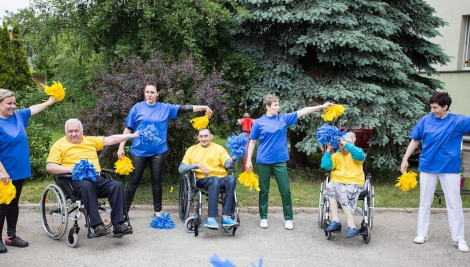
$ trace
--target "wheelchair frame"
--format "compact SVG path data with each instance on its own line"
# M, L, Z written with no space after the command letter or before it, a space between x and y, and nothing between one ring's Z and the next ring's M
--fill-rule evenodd
M102 236L93 233L89 224L90 220L89 216L83 206L82 200L78 197L73 195L72 187L70 182L71 174L58 174L53 176L56 183L48 185L42 195L40 203L40 210L43 226L48 235L52 238L58 240L64 236L67 230L68 221L74 221L73 226L71 227L67 236L67 244L74 249L78 244L78 235L80 228L78 225L78 220L82 219L82 212L85 219L85 226L88 230L87 234L87 238L93 238ZM112 226L111 219L111 208L106 198L98 198L98 209L105 227L107 230ZM101 169L101 176L107 179L114 180L113 175L114 171L109 169ZM107 231L106 235L111 233ZM127 213L125 218L128 218Z
M196 176L194 170L191 170L184 174L181 180L179 192L179 214L180 218L184 223L185 228L189 233L193 233L198 236L200 227L207 228L204 227L201 219L202 215L202 208L204 203L208 201L208 190L196 187ZM222 227L225 233L230 233L234 236L237 229L240 226L239 209L236 192L235 190L231 209L232 213L231 217L238 222L238 226L228 227ZM222 189L219 194L219 203L223 205L223 201L225 196L225 193ZM191 209L195 209L195 216L189 216Z
M374 208L374 188L370 182L371 178L371 174L366 172L366 163L364 160L364 173L367 173L364 185L365 185L366 189L361 192L358 198L358 201L362 201L362 210L356 207L355 211L359 212L363 217L360 227L358 235L362 235L364 243L369 244L371 237L371 231L373 226ZM320 188L319 202L318 215L317 221L320 228L324 229L324 235L327 240L330 240L331 236L331 232L326 231L326 229L331 223L329 218L330 206L329 199L323 195L323 191L329 181L330 173L325 173L325 181L322 182ZM341 231L332 231L335 233L341 233ZM338 208L341 209L340 203L338 203Z

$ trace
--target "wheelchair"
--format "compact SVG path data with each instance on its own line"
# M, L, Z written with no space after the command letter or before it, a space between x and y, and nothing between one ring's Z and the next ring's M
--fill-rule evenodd
M370 182L371 178L371 174L367 173L367 172L367 164L365 160L363 163L363 169L366 176L364 185L363 190L358 197L358 201L362 201L361 208L356 207L355 211L359 213L363 216L358 235L362 236L364 243L369 244L371 237L371 231L373 226L374 208L374 188ZM329 181L330 173L325 173L325 181L321 183L320 190L319 198L318 221L318 226L324 230L324 235L327 240L330 240L331 236L331 232L326 231L326 229L331 223L329 216L330 208L329 198L323 194L325 188ZM333 233L340 233L340 231L333 231ZM338 208L341 209L340 203L338 203Z
M184 225L187 232L195 234L195 237L198 236L200 227L206 228L202 219L202 214L203 204L208 201L208 190L196 187L196 176L194 170L191 170L185 173L181 179L179 191L179 207L178 205L180 219L184 222ZM237 229L240 226L239 209L236 192L234 192L234 197L231 210L232 214L231 216L233 220L237 221L238 225L231 227L222 227L225 233L230 233L234 236ZM219 196L219 202L222 206L224 204L225 190L221 188ZM195 210L195 214L193 216L189 216L191 210Z
M58 174L54 176L55 184L48 185L42 195L40 203L40 210L43 226L48 235L52 238L58 240L64 236L67 230L68 221L74 221L73 225L69 230L67 237L67 244L74 249L78 244L78 235L80 228L78 225L78 220L82 219L82 213L85 220L85 226L88 230L87 234L87 238L93 238L101 236L93 233L90 226L90 219L84 207L81 199L73 194L73 189L71 183L71 174ZM112 226L111 219L111 208L107 200L98 196L98 208L100 215L106 229L108 229ZM101 169L101 174L104 178L113 180L113 175L114 171L109 169ZM107 231L106 235L111 233ZM125 218L128 218L127 213Z

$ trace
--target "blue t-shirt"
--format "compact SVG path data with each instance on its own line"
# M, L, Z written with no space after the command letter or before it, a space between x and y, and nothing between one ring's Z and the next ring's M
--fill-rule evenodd
M287 145L287 127L297 123L298 119L297 111L292 113L280 114L273 117L269 117L265 115L254 121L250 135L250 139L259 141L257 152L256 162L263 164L270 164L274 163L285 162L289 160L289 155Z
M27 178L31 176L31 171L28 142L25 127L29 126L29 119L31 115L31 111L28 107L27 109L15 110L12 116L8 119L0 118L0 160L4 166L9 175L11 180L19 180Z
M460 173L461 169L461 144L464 133L470 132L470 117L448 113L444 119L438 119L432 113L421 118L410 133L413 140L422 141L422 151L419 160L419 171L434 173Z
M144 101L133 106L129 113L125 123L126 127L132 128L134 132L137 131L142 131L153 125L155 129L154 135L159 138L161 142L149 144L144 144L140 138L133 138L132 145L130 151L132 154L140 157L147 157L166 152L168 150L167 143L167 139L168 121L177 118L178 114L179 105L175 105L164 103L156 102L156 104L152 106L149 105Z

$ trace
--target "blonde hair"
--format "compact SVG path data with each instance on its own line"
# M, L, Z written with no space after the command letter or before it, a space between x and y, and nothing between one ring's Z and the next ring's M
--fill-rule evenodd
M347 132L343 138L345 141L354 145L356 140L356 137L354 132Z
M263 106L265 109L267 105L270 106L275 102L279 102L279 97L275 96L277 95L271 94L269 94L263 97Z
M15 93L12 91L8 89L6 89L0 88L0 102L1 102L6 98L13 96L15 96Z

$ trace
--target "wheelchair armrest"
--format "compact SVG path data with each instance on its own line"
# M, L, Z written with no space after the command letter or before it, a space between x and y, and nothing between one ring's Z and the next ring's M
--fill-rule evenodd
M70 173L64 173L60 174L53 174L55 180L57 180L59 178L72 178L72 174Z
M114 172L114 170L105 168L101 168L101 173L106 173L113 174Z

